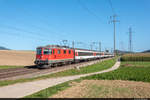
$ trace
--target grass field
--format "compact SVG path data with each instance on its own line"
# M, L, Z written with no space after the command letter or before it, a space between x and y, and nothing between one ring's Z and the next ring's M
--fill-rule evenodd
M68 83L72 81L69 81L52 87L47 88L38 92L31 95L24 97L27 98L48 98L48 97L53 95L54 94L59 93L57 92L62 91L72 86L68 85L70 84Z
M84 67L80 69L80 72L77 71L77 70L74 69L61 72L55 73L57 74L52 75L53 77L64 76L73 75L82 74L94 72L100 71L111 67L115 64L116 60L116 58L113 59L109 60L107 60L93 65L87 66L89 67ZM46 98L53 95L54 94L58 93L58 92L66 89L70 87L72 87L68 84L73 81L69 81L69 82L67 82L57 85L53 87L50 87L46 89L40 91L31 95L25 97L30 98L39 98L37 97L42 98ZM79 80L77 79L78 80L73 80L76 82L80 82L80 78ZM74 72L76 71L78 72Z
M0 69L4 69L15 68L23 68L25 66L12 66L6 65L8 66L4 65L6 66L0 66Z
M150 53L137 53L133 54L126 54L121 57L121 61L150 61Z
M108 68L112 67L116 61L116 58L114 58L112 59L103 61L96 64L95 64L85 67L80 68L80 70L72 69L64 71L51 74L47 75L39 76L40 77L28 78L24 79L10 80L0 81L0 86L3 86L17 83L26 82L37 80L49 78L56 77L60 77L73 75L84 74L94 72L100 71Z
M116 58L113 58L113 59L100 62L96 64L90 65L86 67L81 67L80 70L74 69L72 69L60 72L52 74L51 73L51 77L58 77L67 76L76 75L90 73L100 71L111 67L115 64L116 60Z
M92 79L101 80L124 80L137 81L150 82L150 62L122 62L122 63L119 69L116 70L111 72L100 74L94 75L87 77L82 78L84 79L90 79L94 80Z
M120 68L114 71L100 74L90 76L78 79L73 81L67 82L63 84L56 85L56 86L45 89L29 96L27 97L40 97L38 98L45 97L43 98L52 97L74 97L72 96L79 97L95 98L98 97L109 97L111 96L115 98L116 97L127 97L125 98L131 97L135 97L139 98L144 97L150 97L149 93L146 92L149 91L150 84L146 82L150 82L150 62L138 62L132 61L129 62L125 61L127 62L122 62ZM85 80L89 80L89 83L88 81L84 82L86 84L84 85L80 85L76 87L71 87L70 83L75 82L82 84L82 80L83 82ZM127 80L125 81L120 81L122 80ZM85 86L86 86L86 88L82 88ZM86 85L89 84L90 82L90 85ZM96 82L95 84L93 83ZM70 94L73 93L75 94ZM90 81L91 79L91 83Z

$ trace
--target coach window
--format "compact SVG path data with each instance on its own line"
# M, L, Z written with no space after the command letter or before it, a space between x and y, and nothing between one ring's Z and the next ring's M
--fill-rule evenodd
M57 53L60 54L61 53L59 49Z
M64 50L64 54L66 54L66 50Z
M71 50L69 50L69 54L71 54Z

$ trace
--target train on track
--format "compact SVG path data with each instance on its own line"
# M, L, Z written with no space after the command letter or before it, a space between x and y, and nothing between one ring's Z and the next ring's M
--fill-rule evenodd
M49 68L54 67L59 65L68 64L76 63L84 61L96 60L97 59L113 57L114 55L110 53L106 52L102 52L91 50L75 48L71 48L66 46L52 45L49 45L45 46L41 46L36 48L36 60L33 62L40 68Z

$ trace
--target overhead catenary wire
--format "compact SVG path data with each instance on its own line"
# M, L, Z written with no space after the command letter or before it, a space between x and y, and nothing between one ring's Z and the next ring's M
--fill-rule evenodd
M94 16L96 17L94 18L96 18L102 23L103 23L102 19L96 14L91 10L82 2L79 0L77 0L80 5L81 5L84 10L85 10L90 14Z
M8 25L4 24L1 24L0 22L0 26L1 26L13 29L18 31L22 31L32 34L39 35L41 37L46 36L47 37L51 36L49 34L51 33L55 34L59 34L58 33L47 29L42 27L36 26L32 24L28 24L27 26L29 26L34 27L42 32L43 31L47 31L42 33L41 33L33 31L31 31L21 28L14 26L6 24ZM20 23L23 25L26 25L22 23ZM44 34L44 33L48 33L48 34ZM14 19L13 18L13 20L14 20ZM17 21L16 20L16 22L17 22ZM50 33L50 31L51 31L51 32ZM57 35L57 37L58 37L58 36Z
M36 36L34 35L39 36L39 38L43 37L44 40L44 35L46 34L37 33L32 31L24 30L26 29L21 29L17 27L13 27L9 26L9 28L12 27L10 28L21 32L29 33L27 34L31 35ZM95 16L96 17L100 20L102 20L98 17L100 16L98 16L94 13L87 7L85 6L87 8L88 12ZM44 28L40 27L34 25L32 25L38 29L45 30L47 28L42 29ZM47 24L48 27L49 25L50 24L46 23L46 21L41 21L44 19L40 19L40 22ZM81 0L79 0L79 1L80 1ZM84 5L84 4L83 3L83 5ZM49 30L49 29L48 28L48 30ZM55 32L54 31L54 33L55 33Z
M40 40L41 41L45 41L45 42L49 40L38 38L40 37L31 36L27 35L23 35L17 32L18 33L14 32L16 33L12 32L10 32L0 31L0 33L4 33L2 34L15 37L19 38L17 37L20 37L24 39L24 37L28 37L26 38L29 39L33 40L34 39L38 41ZM20 42L21 42L21 41L20 40Z
M44 20L40 17L38 17L38 22L39 22L44 24L48 27L50 28L43 27L45 28L43 28L32 24L33 27L43 30L42 29L49 31L51 31L53 33L57 34L57 38L58 36L62 37L60 35L64 36L65 35L62 33L68 34L66 35L70 37L70 35L67 35L71 33L66 32L63 30L61 30L61 32L58 32L58 30L56 31L50 29L51 26L52 27L54 26L50 24L46 21L48 20ZM23 11L26 15L33 16L33 13L31 13L23 8L20 9L22 9L22 13ZM46 19L46 18L47 17L43 18ZM58 29L60 30L60 28Z
M44 40L44 35L41 33L37 33L36 31L36 33L32 31L27 30L13 26L6 25L2 24L4 25L0 25L9 29L10 29L22 32L26 33L30 35L35 35L41 37L43 37Z
M110 6L112 10L113 14L116 14L112 4L112 1L110 0L108 0Z
M81 5L83 9L87 11L88 13L92 15L100 21L101 21L102 24L103 22L100 17L88 8L84 3L79 0L77 0L80 5ZM98 43L99 45L99 51L101 51L101 43L99 42L95 42L93 43ZM93 46L94 45L90 43L89 45L89 49L91 49L92 51ZM87 47L87 44L86 45Z
M8 31L13 30L17 31L17 32L1 32L1 34L7 34L10 33L10 35L13 34L13 36L19 37L18 36L24 36L24 39L26 37L31 39L36 39L38 41L39 39L40 41L47 41L48 42L48 41L51 41L49 39L47 39L47 37L43 36L43 34L41 33L39 34L39 33L37 34L37 32L33 32L28 30L22 29L22 28L19 28L14 26L5 25L3 24L3 27L7 28ZM17 33L16 35L15 33ZM1 25L1 24L0 24ZM1 27L2 27L2 26Z
M25 30L26 29L21 29L17 27L11 26L9 25L8 27L5 25L7 28L10 27L11 27L11 29L19 30L22 31L27 32L31 34L35 34L36 33L36 35L41 34L38 36L43 37L44 36L48 37L52 35L54 36L52 37L60 38L61 37L65 37L66 34L61 34L66 32L59 32L61 33L52 30L51 31L50 26L53 26L48 23L46 22L48 21L44 20L40 17L39 16L37 21L41 23L46 25L47 27L41 27L32 23L31 23L26 26L30 26L41 31L42 32L44 33L34 32L32 31L33 32L29 31ZM33 12L32 14L25 10L24 8L20 7L19 10L20 8L22 12L30 17L33 16ZM15 22L19 22L21 21L17 21L19 20L17 18ZM21 22L22 25L27 25L25 24L24 24ZM14 19L17 17L14 17L13 22L14 20ZM48 26L50 28L47 28ZM47 33L49 34L44 34ZM22 16L21 18L23 18ZM69 36L68 34L67 36ZM54 34L56 35L53 35Z

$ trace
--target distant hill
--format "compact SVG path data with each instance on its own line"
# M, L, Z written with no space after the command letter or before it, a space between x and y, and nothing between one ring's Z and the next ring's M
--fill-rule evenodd
M0 50L10 50L10 49L0 46Z
M143 51L142 53L150 53L150 50L145 50L147 51Z

